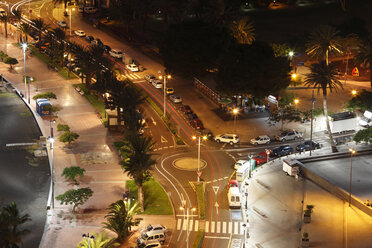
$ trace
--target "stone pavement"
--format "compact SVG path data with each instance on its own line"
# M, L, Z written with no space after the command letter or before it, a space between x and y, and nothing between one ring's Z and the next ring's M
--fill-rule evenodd
M79 79L71 80L66 80L53 71L49 70L45 64L27 53L26 64L26 74L33 77L37 80L31 84L31 108L35 111L35 102L32 98L35 94L50 91L56 93L57 99L51 100L52 104L60 109L57 115L55 124L53 124L55 140L54 149L55 196L75 187L70 183L65 181L61 174L64 168L70 166L81 166L86 172L79 187L89 187L94 191L93 195L84 205L79 208L76 216L71 215L71 206L60 205L56 200L54 210L49 211L44 236L39 247L52 248L73 247L82 239L82 234L101 231L107 207L113 202L122 198L125 182L127 178L123 173L119 163L119 156L112 145L113 139L102 124L95 111L86 99L76 92L71 84L80 83ZM23 51L12 44L16 41L11 38L6 39L0 33L0 50L17 59L19 63L11 71L6 64L0 64L0 71L19 91L24 92L23 73ZM71 130L79 134L79 138L70 148L57 140L61 133L56 130L59 123L70 125ZM138 228L144 227L150 223L161 223L172 229L174 222L174 216L157 216L153 218L144 215L144 220ZM44 136L50 136L50 119L40 118L37 114L36 118ZM126 244L122 247L135 246L135 233L131 243Z

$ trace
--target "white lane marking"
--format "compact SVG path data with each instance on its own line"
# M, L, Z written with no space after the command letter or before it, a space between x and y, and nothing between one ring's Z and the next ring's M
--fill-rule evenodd
M205 228L205 232L208 233L209 231L209 221L206 221Z
M162 135L161 138L161 143L167 143L168 142Z
M239 223L238 222L234 222L234 234L239 234Z
M211 223L211 233L214 233L215 231L215 223L213 220Z
M195 224L194 228L195 226L194 231L198 231L199 229L199 221L197 220L195 220Z
M216 236L206 236L203 238L217 239L224 239L229 240L230 239L229 235L228 237Z
M188 230L191 231L192 231L193 227L192 229L193 225L193 220L191 219L189 223Z
M220 231L221 227L220 229L221 225L220 226L221 222L218 221L216 224L217 225L216 232L216 233L220 233L221 229Z
M229 222L228 227L228 233L232 233L232 222Z
M226 233L227 229L226 231L227 227L227 223L226 222L222 222L222 233Z
M244 222L240 222L240 234L243 235L244 234L244 230L246 228L242 225L246 224Z
M182 222L182 219L178 219L177 222L177 230L180 230Z
M182 230L184 230L185 231L187 227L187 221L184 221L183 223Z

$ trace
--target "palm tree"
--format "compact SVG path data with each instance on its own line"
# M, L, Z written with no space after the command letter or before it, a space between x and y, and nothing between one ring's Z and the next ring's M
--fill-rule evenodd
M255 29L253 23L248 17L243 17L245 18L242 18L238 21L233 21L230 27L230 30L234 38L236 39L238 43L243 44L248 44L248 45L252 44L255 40L255 35L254 33Z
M111 204L107 209L110 212L105 216L106 222L102 223L104 226L104 228L116 233L118 242L122 243L129 234L132 226L138 226L141 219L137 218L133 218L140 212L139 206L137 201L131 207L129 202L123 200L119 200L116 202Z
M0 15L0 21L4 23L5 36L7 39L7 32L8 34L7 26L8 20L9 18L7 14L3 14L5 15Z
M129 154L128 159L122 163L122 167L126 173L133 178L138 188L138 199L141 207L141 211L144 211L143 187L143 183L150 179L150 174L149 169L157 162L151 158L151 154L149 153L152 149L154 144L151 137L142 136L136 135L128 135L127 138L129 145L122 148Z
M116 247L120 244L114 243L113 244L113 240L116 238L109 238L107 233L106 232L102 232L99 234L98 234L95 232L93 232L93 237L95 238L90 238L89 241L89 247L88 244L88 240L89 239L85 238L79 242L80 243L76 246L79 248L111 248Z
M318 90L322 89L323 97L323 107L324 115L326 120L326 124L332 149L332 152L337 152L337 149L333 139L332 133L330 127L328 115L327 98L327 89L328 87L331 93L333 88L336 92L339 88L343 89L342 83L338 80L336 66L332 63L327 66L326 61L322 61L319 63L312 64L310 68L311 72L306 74L305 85L309 87L317 88Z
M38 18L30 20L32 21L32 25L37 29L39 42L41 42L42 34L42 32L48 29L49 25L46 24L42 18Z
M60 28L57 27L57 28L52 29L50 33L53 35L53 39L55 46L56 50L55 52L57 61L60 61L62 67L63 65L63 57L65 50L65 43L64 41L66 37L65 31Z
M306 44L307 48L306 53L312 56L319 57L325 60L327 66L329 64L328 60L330 55L333 53L342 53L341 48L343 47L340 43L340 39L338 36L339 32L335 28L331 26L325 25L326 26L321 26L312 32L309 37L309 42Z
M21 32L21 42L26 41L24 42L28 43L28 36L30 33L32 29L30 25L27 23L22 23L19 25L19 29ZM22 34L26 35L25 36L25 38L23 41Z
M355 59L357 62L362 64L367 67L368 65L369 67L370 75L371 89L372 87L372 36L370 36L367 40L363 41L360 47L359 52L355 58Z
M103 72L103 71L112 69L113 64L112 62L108 57L104 56L104 50L102 46L94 45L89 47L88 51L91 57L91 61L90 63L94 72L92 73L94 74L96 79L98 80Z
M17 24L17 38L20 42L20 35L18 38L18 33L19 33L18 31L20 23L21 25L22 16L22 12L18 10L14 10L13 13L13 17L15 20Z
M27 235L30 231L26 229L20 229L20 225L21 225L31 220L28 214L20 215L19 211L17 207L16 203L13 202L8 205L2 207L0 214L0 247L9 248L15 248L19 247L19 244L23 246L22 240L22 236Z

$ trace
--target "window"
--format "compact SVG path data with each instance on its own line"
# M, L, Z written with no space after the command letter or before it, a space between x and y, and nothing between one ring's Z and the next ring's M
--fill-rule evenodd
M239 199L239 196L236 196L236 200L238 203Z
M235 201L235 197L233 196L231 196L231 202L234 202Z

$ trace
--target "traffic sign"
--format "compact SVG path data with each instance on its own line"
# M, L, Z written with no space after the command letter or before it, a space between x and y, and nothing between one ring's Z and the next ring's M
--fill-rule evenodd
M265 149L267 155L271 154L270 153L270 150L269 149Z
M196 171L198 177L200 178L202 174L202 171Z

